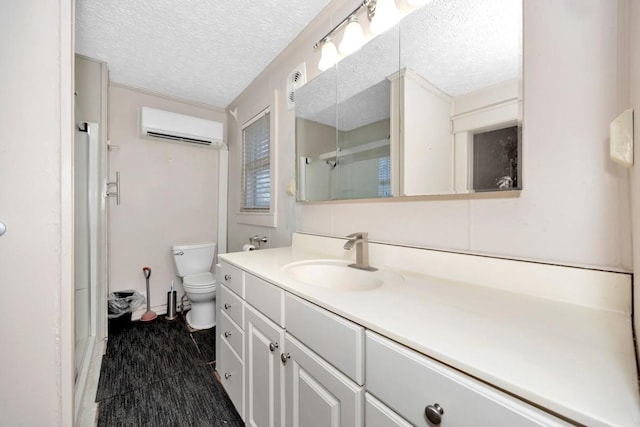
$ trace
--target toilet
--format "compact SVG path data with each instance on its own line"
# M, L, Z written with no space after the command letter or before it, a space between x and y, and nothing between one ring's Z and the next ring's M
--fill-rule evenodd
M213 263L216 245L215 241L190 244L181 244L172 246L173 256L177 274L182 280L183 288L191 304L191 308L185 317L189 326L195 329L208 329L214 327L216 322L215 305L216 286L214 274L210 271Z

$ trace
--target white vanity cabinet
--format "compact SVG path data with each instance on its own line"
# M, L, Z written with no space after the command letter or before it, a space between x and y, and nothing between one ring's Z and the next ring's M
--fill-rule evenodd
M378 417L380 412L392 417L392 410L415 426L433 426L437 425L457 427L474 426L498 426L521 427L546 426L568 426L565 422L483 383L377 334L367 330L366 337L366 355L367 391L385 404L378 404L368 409ZM392 409L385 410L385 405Z

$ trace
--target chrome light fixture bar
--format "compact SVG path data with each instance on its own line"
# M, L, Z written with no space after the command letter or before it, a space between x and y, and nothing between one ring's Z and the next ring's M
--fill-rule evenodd
M395 4L395 0L364 0L360 4L339 23L317 42L314 44L313 48L317 49L322 46L322 55L318 67L323 71L331 67L340 60L340 56L336 47L331 40L332 36L340 29L346 25L342 41L339 46L341 53L345 55L352 53L361 47L366 41L364 34L356 16L363 8L367 8L367 17L371 23L370 28L371 32L375 34L379 34L392 26L400 19L400 14ZM375 11L380 11L377 15Z

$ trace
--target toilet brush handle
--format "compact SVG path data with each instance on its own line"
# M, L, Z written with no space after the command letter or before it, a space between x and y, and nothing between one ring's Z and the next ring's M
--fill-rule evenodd
M151 269L148 267L143 267L143 273L146 280L146 290L147 308L147 312L151 311L150 310L150 294L149 279L151 275Z

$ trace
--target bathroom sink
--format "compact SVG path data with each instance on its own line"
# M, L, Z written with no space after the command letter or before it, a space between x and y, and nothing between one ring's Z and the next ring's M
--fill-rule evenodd
M404 279L399 275L386 270L368 271L356 269L348 266L353 261L333 260L309 260L305 261L294 262L286 265L281 269L288 277L294 280L305 284L334 290L351 291L363 291L375 289L383 285L403 283Z

